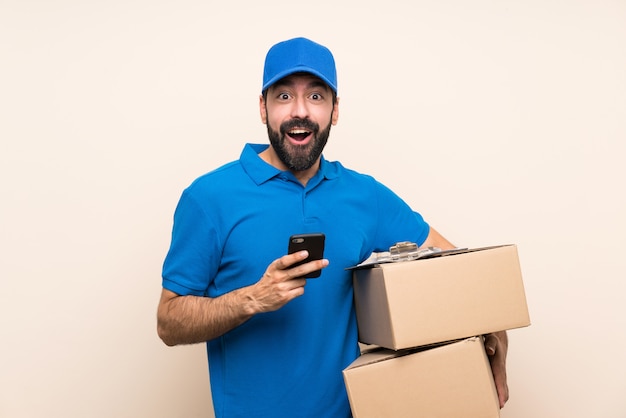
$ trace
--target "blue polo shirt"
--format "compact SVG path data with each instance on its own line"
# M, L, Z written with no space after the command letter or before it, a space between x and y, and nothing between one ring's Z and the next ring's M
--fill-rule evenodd
M331 262L318 279L308 279L304 294L276 311L257 315L235 329L207 343L212 396L216 417L286 417L350 417L350 411L341 371L359 355L351 276L345 269L362 261L374 251L385 251L398 241L424 242L430 228L419 215L389 189L371 177L346 169L338 162L330 162L322 158L318 173L304 186L289 172L283 172L264 162L258 155L267 145L246 144L239 159L198 178L183 192L175 212L171 245L163 266L163 287L181 295L216 297L258 281L272 261L286 254L289 236L297 233L322 232L326 234L325 258Z

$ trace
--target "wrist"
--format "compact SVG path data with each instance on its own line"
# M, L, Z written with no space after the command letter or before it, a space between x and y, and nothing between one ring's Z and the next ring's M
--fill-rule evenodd
M252 293L252 285L251 287L242 288L235 291L237 297L237 301L236 305L240 308L242 316L246 319L255 315L261 312L260 306L258 302Z

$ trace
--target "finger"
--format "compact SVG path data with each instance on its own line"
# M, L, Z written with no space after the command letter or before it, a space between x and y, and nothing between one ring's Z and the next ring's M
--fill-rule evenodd
M275 261L276 268L280 270L285 270L289 268L294 264L305 259L308 255L308 250L303 250L294 253L283 256Z
M509 398L509 394L508 385L505 378L500 377L495 379L495 383L499 401L500 409L504 407Z
M502 390L498 392L499 398L500 408L502 409L505 405L509 398L508 386L507 388L505 384L505 390Z
M290 269L285 271L291 278L305 277L309 273L322 269L328 266L329 262L327 259L321 259L319 260L313 260Z
M280 297L280 303L283 304L288 302L291 300L303 295L305 293L306 279L294 279L281 283L276 289L276 295Z
M490 361L492 372L500 406L500 408L503 408L509 397L509 392L508 388L506 372L505 367L501 360L496 356L490 357Z
M496 348L499 346L500 340L498 336L494 334L487 334L485 337L485 349L489 356L489 360L491 367L495 385L497 391L500 408L503 408L509 397L509 392L507 380L504 351L500 351Z
M490 356L492 356L496 354L497 347L498 343L498 337L494 334L487 334L483 337L485 338L484 343L486 353Z

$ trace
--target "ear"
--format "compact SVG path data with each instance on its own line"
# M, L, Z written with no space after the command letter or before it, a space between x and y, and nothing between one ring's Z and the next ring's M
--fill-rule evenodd
M339 113L339 97L337 97L334 105L333 110L331 117L331 121L332 125L336 125L338 121Z
M259 95L259 108L261 120L263 124L267 124L267 116L265 100L264 101L263 95Z

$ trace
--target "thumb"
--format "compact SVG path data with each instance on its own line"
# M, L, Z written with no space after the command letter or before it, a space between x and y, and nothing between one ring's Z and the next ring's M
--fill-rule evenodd
M483 337L485 338L484 343L485 348L486 352L489 356L491 356L495 355L497 347L498 342L498 338L496 335L492 334L487 334Z

